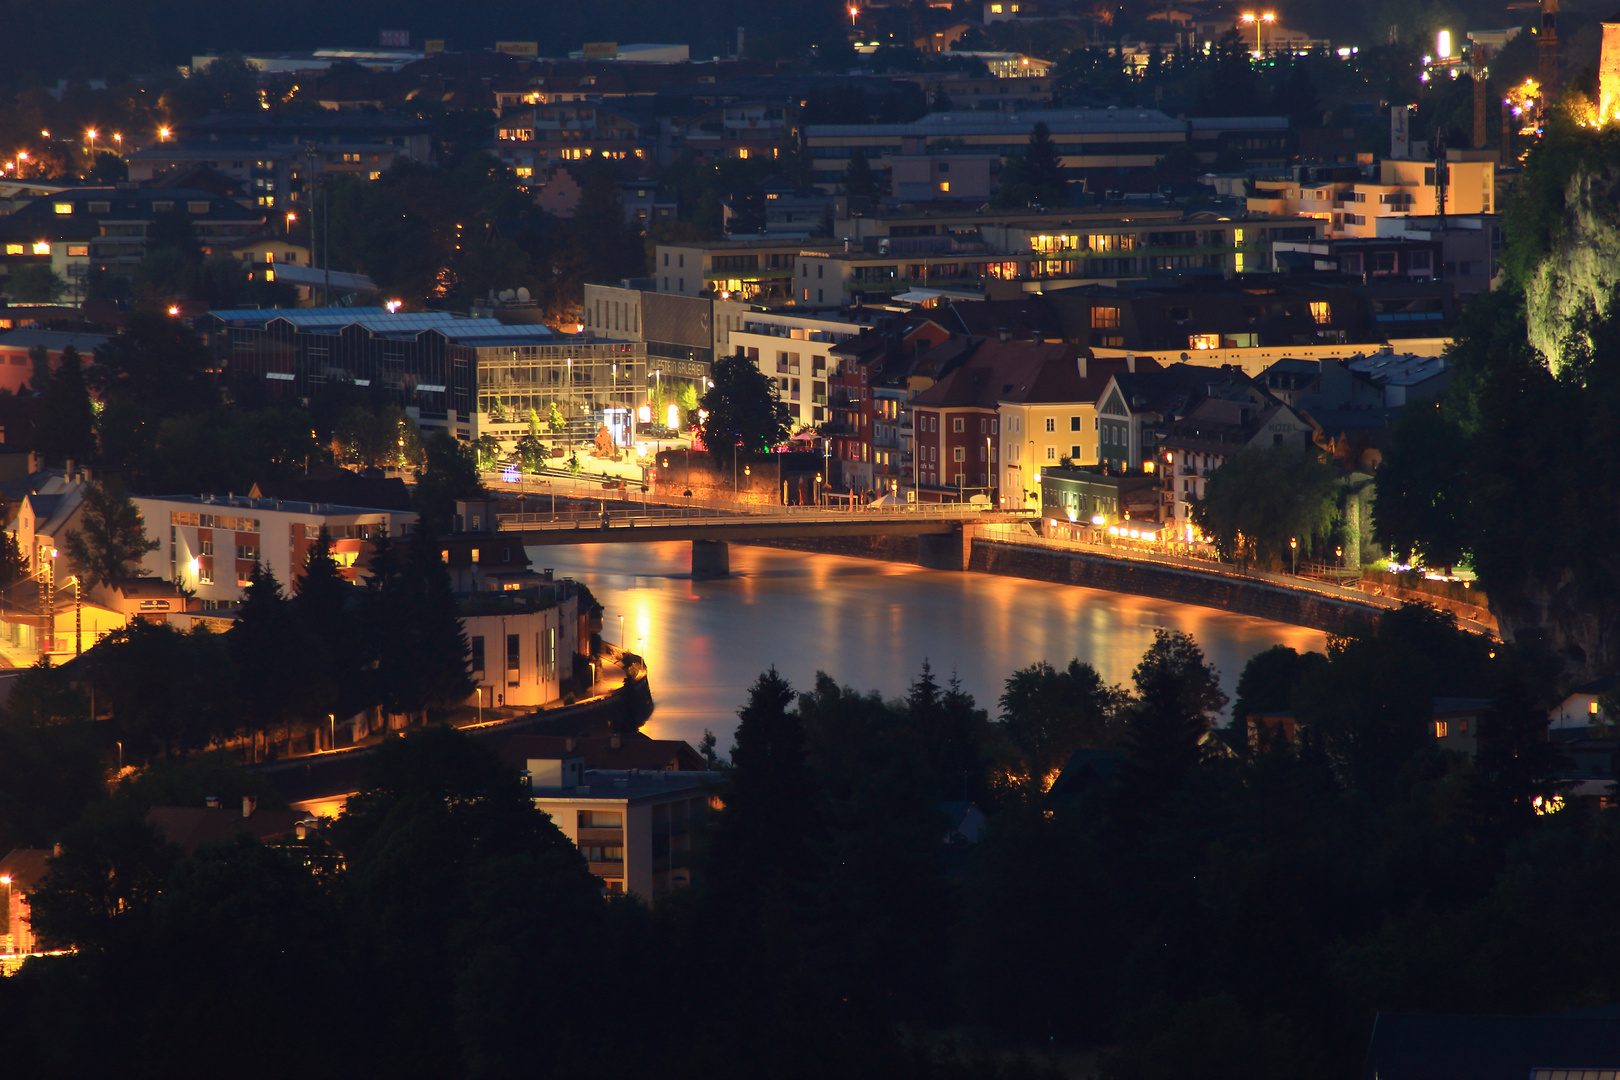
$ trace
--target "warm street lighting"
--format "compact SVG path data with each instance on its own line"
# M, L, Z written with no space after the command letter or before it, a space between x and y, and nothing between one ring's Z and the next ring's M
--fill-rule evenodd
M618 617L621 631L621 650L623 650L625 646L625 622L624 615L620 614Z
M1256 32L1256 55L1262 52L1261 36L1263 25L1276 23L1276 14L1272 12L1263 13L1245 12L1240 15L1240 21L1246 25L1253 25Z
M159 132L160 141L165 141L170 137L171 129L167 127L160 127Z

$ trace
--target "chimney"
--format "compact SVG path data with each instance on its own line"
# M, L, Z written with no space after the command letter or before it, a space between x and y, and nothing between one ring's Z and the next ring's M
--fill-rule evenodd
M1004 344L1010 342L1012 335L1009 328L1004 327L998 329L998 338L1000 342Z
M207 795L205 798L205 806L209 808L220 808L220 798L216 795Z
M58 842L53 845L52 855L56 858L60 858L62 854L62 846L60 842Z
M257 796L245 795L242 798L242 818L249 819L256 810L257 804Z
M567 737L565 740L565 752L572 753L576 747L576 739L573 737Z
M1135 373L1136 367L1136 359L1133 353L1127 352L1125 359L1128 373Z
M620 735L615 734L610 737L610 748L616 750L621 748L622 739Z
M65 468L64 472L65 478L70 481L75 477L75 460L69 457L65 463Z
M1088 376L1088 355L1086 351L1081 351L1076 358L1078 373L1081 379L1086 379Z

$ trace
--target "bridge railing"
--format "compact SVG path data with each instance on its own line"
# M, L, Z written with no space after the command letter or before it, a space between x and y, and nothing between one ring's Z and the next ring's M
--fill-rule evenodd
M818 522L833 524L861 520L916 521L919 517L934 520L970 520L985 511L976 507L970 512L929 510L919 511L911 507L871 508L850 512L798 506L747 508L680 507L615 503L605 503L601 509L570 507L556 511L501 513L497 515L497 527L503 530L568 530L601 528L605 518L608 528L641 528L695 523L704 524L757 524L770 521L783 521L798 524Z
M980 526L978 535L986 539L1043 548L1080 551L1189 569L1230 577L1262 582L1337 599L1389 608L1398 608L1405 598L1391 595L1375 583L1353 578L1336 583L1317 578L1246 568L1201 555L1165 550L1162 544L1112 538L1102 543L1041 536L1027 524ZM1496 619L1488 609L1425 595L1413 598L1452 611L1465 626L1493 635L1497 629Z

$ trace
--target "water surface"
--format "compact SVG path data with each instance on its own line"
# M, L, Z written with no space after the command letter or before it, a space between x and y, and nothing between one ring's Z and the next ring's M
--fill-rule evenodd
M991 714L1008 673L1042 659L1059 667L1075 656L1092 664L1109 683L1125 683L1159 627L1192 633L1217 668L1229 696L1247 658L1277 643L1321 651L1325 635L1306 628L1155 599L985 574L932 571L913 566L732 544L730 579L697 581L690 577L690 544L670 543L530 548L535 565L584 581L604 606L604 637L612 644L624 643L647 658L656 711L644 730L654 737L698 741L707 727L727 745L748 685L772 664L797 688L808 690L818 669L862 691L874 689L889 697L902 695L927 658L942 681L953 673Z

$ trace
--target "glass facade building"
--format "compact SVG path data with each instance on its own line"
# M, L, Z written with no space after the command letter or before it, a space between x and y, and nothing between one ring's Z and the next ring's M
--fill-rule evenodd
M441 427L466 440L489 434L504 440L527 434L531 409L544 425L555 402L575 436L591 437L606 422L623 445L630 440L636 411L647 399L646 345L641 343L559 334L540 324L505 325L490 319L459 318L447 312L391 313L383 309L215 310L197 324L226 378L263 380L274 393L311 404L332 384L346 383L385 391L386 399L406 410L426 432Z

